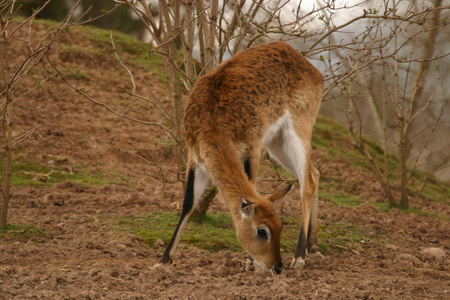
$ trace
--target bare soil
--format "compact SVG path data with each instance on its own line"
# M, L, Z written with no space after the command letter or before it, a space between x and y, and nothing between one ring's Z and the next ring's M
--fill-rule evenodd
M379 212L372 203L385 201L382 190L369 173L362 173L338 159L322 171L322 177L342 181L344 187L368 202L352 208L333 204L327 199L320 198L319 223L344 222L367 229L371 237L339 253L309 255L305 269L285 269L280 276L257 271L244 272L245 254L231 251L209 252L187 245L180 245L173 264L159 268L155 267L165 247L159 243L149 245L130 233L114 230L107 219L123 216L136 216L156 211L178 211L183 195L180 183L165 183L146 174L156 171L135 156L142 149L156 157L164 167L176 170L175 155L164 155L162 147L153 144L164 138L164 133L155 128L120 118L72 91L56 76L16 103L16 129L18 135L46 120L52 120L44 127L39 129L19 146L15 159L76 172L101 173L112 178L126 178L101 186L64 182L46 188L29 186L14 187L9 216L9 223L26 224L42 231L44 235L27 239L3 238L0 242L0 299L450 299L450 222L438 218L399 211ZM139 115L139 109L121 105L129 96L120 88L130 86L126 72L109 56L105 58L81 52L69 53L61 44L71 43L85 49L91 42L77 27L62 35L50 53L51 60L60 68L80 69L85 75L83 79L69 78L90 95L130 115ZM139 91L149 95L151 89L168 105L170 91L159 79L138 68L136 69L151 84ZM298 189L289 194L277 207L281 215L301 217ZM449 206L420 199L413 205L426 212L450 216ZM425 247L436 247L444 250L448 256L439 259L421 252ZM216 199L211 211L226 211L226 204ZM322 151L315 151L314 158L331 159ZM259 189L269 191L274 187L259 181ZM289 266L291 254L283 252L283 261ZM47 63L42 63L37 69L51 68Z

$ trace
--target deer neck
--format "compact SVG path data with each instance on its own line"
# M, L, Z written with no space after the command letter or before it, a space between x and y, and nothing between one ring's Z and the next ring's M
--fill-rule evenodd
M254 185L248 178L247 174L246 174L238 151L234 143L229 138L218 135L213 135L203 146L203 157L210 171L213 181L226 200L233 215L239 214L239 209L241 198L243 197L247 199L258 199L256 190Z

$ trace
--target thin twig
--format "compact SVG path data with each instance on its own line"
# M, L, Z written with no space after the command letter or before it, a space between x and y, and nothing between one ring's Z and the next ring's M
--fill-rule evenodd
M415 202L414 205L417 206L418 200L420 196L421 195L423 190L428 182L429 176L427 175L422 185L415 198Z
M325 169L325 168L331 164L341 156L349 150L357 146L355 145L357 144L352 144L343 150L337 155L328 162L325 164L318 167L318 170L321 171Z
M14 147L19 144L21 143L31 135L39 129L43 127L49 123L62 115L62 112L54 117L36 126L25 133L17 137L13 140L12 141L12 147ZM6 147L6 145L2 145L0 148L1 149Z
M112 33L112 31L110 31L110 38L114 54L115 54L116 59L122 67L126 70L129 75L133 88L131 94L134 94L136 90L136 85L133 74L129 68L122 62L117 52L114 41Z
M98 101L91 97L85 93L80 89L73 86L64 76L59 70L51 61L47 56L47 59L50 64L55 70L58 73L62 80L72 88L72 90L76 92L92 102L107 109L107 110L120 117L143 124L148 125L160 127L162 129L172 138L175 140L175 139L170 130L166 127L160 123L141 120L129 116L118 112L113 109L106 104Z

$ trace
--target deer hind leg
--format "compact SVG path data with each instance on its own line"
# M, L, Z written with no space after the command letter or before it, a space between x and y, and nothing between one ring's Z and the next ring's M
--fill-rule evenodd
M266 144L266 148L271 156L275 159L288 171L297 176L300 186L300 195L302 202L302 225L296 250L290 267L304 266L307 252L310 244L310 249L316 246L317 232L317 200L318 198L316 186L318 187L318 179L316 185L316 176L318 178L318 171L312 165L310 159L309 150L310 146L305 144L289 123L284 127Z
M305 177L303 181L303 191L301 188L302 212L303 212L302 219L302 226L300 232L299 238L291 265L291 267L303 267L305 264L305 259L308 252L315 252L317 247L317 225L318 203L318 182L319 174L318 170L314 168L309 158L305 166Z
M309 225L309 230L307 240L307 248L309 253L313 253L317 251L317 230L318 208L319 182L320 172L311 164L310 166L311 170L311 175L314 182L314 191L312 200L311 213L311 217Z
M198 204L200 198L210 180L209 174L202 165L196 165L192 164L187 171L187 176L185 196L181 215L174 233L159 263L160 264L170 263L174 254L182 233L190 216Z

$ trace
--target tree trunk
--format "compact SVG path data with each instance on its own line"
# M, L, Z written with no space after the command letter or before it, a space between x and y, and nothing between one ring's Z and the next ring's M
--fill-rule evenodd
M163 56L163 59L166 71L168 75L169 84L173 99L174 119L173 117L176 133L175 135L176 139L176 145L178 164L179 168L178 177L185 173L186 167L186 163L185 142L181 132L181 127L183 118L184 108L182 96L182 85L180 77L176 69L177 60L178 60L176 49L176 44L168 41L174 38L178 34L173 30L168 7L162 2L160 9L161 9L160 18L164 18L166 23L165 34L162 41L162 50L168 56ZM174 24L179 28L179 11L176 10L176 14ZM179 2L175 6L179 8Z
M3 199L0 216L0 228L5 229L7 224L7 217L9 208L9 204L11 196L10 190L11 188L12 164L12 155L13 151L12 146L12 128L11 128L13 124L12 119L12 103L10 102L9 91L8 87L6 93L6 104L3 122L2 126L5 139L6 164L5 171L5 180L2 193Z
M7 48L6 28L1 27L3 33L0 38L0 63L1 67L0 82L0 90L4 90L5 99L4 106L3 117L1 125L3 134L5 141L6 165L5 166L5 180L2 189L2 201L0 209L0 228L6 228L9 205L11 195L10 191L11 187L12 163L12 128L13 123L12 116L11 90L9 84L9 62Z
M405 120L401 118L400 133L399 158L401 166L401 191L400 208L405 209L409 208L409 204L407 184L408 184L407 179L407 139L405 127Z

